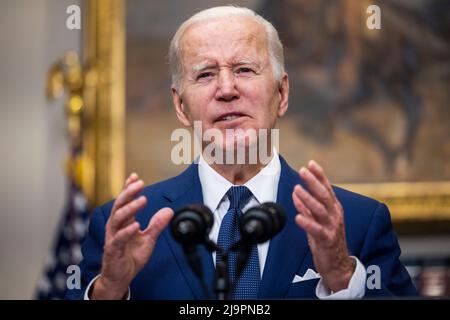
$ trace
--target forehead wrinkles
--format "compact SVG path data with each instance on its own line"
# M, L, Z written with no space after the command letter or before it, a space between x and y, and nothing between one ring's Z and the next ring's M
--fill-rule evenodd
M241 20L236 24L232 21L222 21L204 22L195 23L187 29L180 42L181 61L183 65L187 62L191 62L199 63L216 61L216 58L224 58L229 60L225 62L240 62L240 60L247 60L251 57L258 60L262 60L268 57L266 33L259 24L250 19L245 22Z

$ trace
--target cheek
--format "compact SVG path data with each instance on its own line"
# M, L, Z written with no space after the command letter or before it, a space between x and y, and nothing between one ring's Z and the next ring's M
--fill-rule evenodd
M205 118L207 107L211 98L211 90L208 88L190 88L185 91L184 100L185 104L189 113L193 118L195 120Z
M247 97L251 106L255 108L252 113L257 118L259 122L265 122L263 123L271 122L277 117L278 101L278 97L274 91L273 86L269 86L262 84L254 84L247 87L246 94Z

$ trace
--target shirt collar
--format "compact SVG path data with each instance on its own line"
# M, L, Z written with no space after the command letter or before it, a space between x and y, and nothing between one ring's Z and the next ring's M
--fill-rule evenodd
M275 202L277 196L279 177L280 179L281 164L277 150L274 148L273 156L269 163L256 175L244 184L248 188L259 203L268 202ZM226 193L233 184L218 173L205 161L201 154L198 165L198 173L202 188L204 204L209 207L212 211L216 210Z

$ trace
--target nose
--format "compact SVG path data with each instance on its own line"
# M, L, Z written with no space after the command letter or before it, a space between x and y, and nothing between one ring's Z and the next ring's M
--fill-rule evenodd
M232 101L239 98L239 92L236 86L236 80L232 71L227 68L224 68L219 71L217 86L216 96L216 100L227 102Z

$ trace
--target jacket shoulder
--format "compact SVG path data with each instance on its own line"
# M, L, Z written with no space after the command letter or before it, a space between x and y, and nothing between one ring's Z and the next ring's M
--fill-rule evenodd
M195 177L198 176L197 171L197 167L195 164L191 164L188 168L181 173L175 176L144 187L144 188L138 196L143 195L149 200L147 206L153 210L162 207L167 204L168 200L175 198L189 189L195 180ZM113 199L96 208L93 213L102 213L106 222L109 216L115 200Z
M372 198L338 187L333 187L336 195L343 208L344 214L345 228L347 235L347 239L350 250L354 252L359 252L365 240L370 228L374 228L379 229L383 226L387 226L392 227L389 210L386 205Z
M364 195L353 192L343 188L337 186L333 186L333 189L336 195L336 196L343 206L345 210L346 208L351 211L357 210L358 211L362 211L366 212L367 211L372 212L378 208L382 204L377 200Z
M344 212L344 216L346 223L352 228L361 228L367 230L368 226L372 222L374 215L377 210L383 210L387 211L387 216L390 218L388 210L386 206L382 203L377 200L364 195L353 192L340 187L333 186L334 191L337 197L343 208Z

